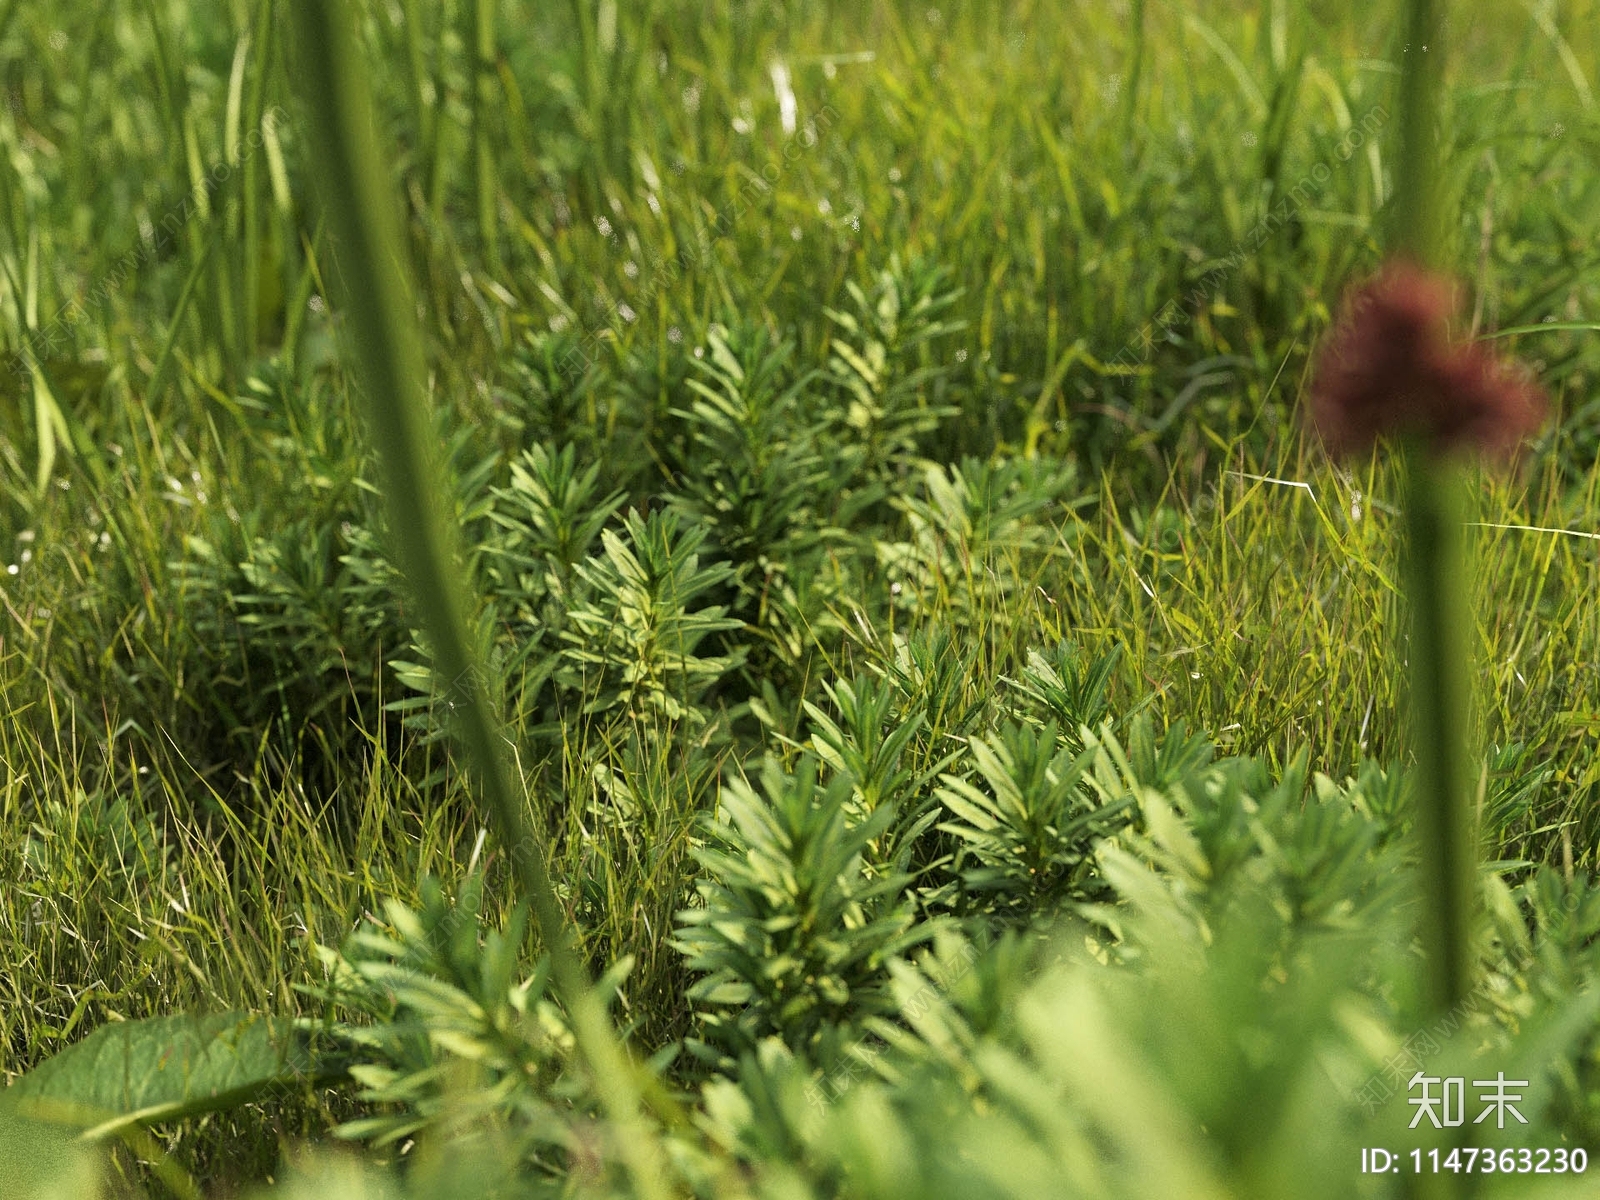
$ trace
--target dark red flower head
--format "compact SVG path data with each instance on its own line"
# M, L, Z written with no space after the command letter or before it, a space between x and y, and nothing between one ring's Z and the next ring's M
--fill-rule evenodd
M1380 437L1411 436L1436 452L1465 448L1505 457L1543 421L1546 405L1542 389L1477 343L1451 341L1449 323L1456 310L1455 288L1449 279L1406 262L1394 262L1352 295L1344 316L1319 355L1311 392L1311 417L1331 453L1342 455L1368 451Z

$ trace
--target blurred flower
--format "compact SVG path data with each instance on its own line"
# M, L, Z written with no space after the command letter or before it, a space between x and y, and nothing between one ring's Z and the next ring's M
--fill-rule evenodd
M1452 341L1448 324L1456 309L1455 286L1449 278L1404 261L1392 263L1354 294L1343 317L1318 358L1311 395L1311 417L1330 452L1339 455L1364 452L1383 436L1412 436L1439 453L1464 447L1499 456L1508 455L1543 419L1547 402L1540 387L1477 343Z

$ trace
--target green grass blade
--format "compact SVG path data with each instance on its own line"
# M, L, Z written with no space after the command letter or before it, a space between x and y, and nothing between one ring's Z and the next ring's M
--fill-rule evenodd
M158 398L175 345L197 285L216 243L215 231L203 241L200 253L193 264L182 287L148 383L146 387L145 401L148 406Z
M1476 340L1485 341L1509 337L1548 332L1600 332L1600 324L1580 322L1549 322L1516 326L1480 335Z

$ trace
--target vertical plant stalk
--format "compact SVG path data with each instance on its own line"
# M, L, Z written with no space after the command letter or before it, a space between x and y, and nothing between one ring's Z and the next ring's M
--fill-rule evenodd
M1123 130L1125 140L1130 147L1136 144L1133 136L1134 126L1137 119L1139 96L1142 80L1146 42L1146 0L1134 0L1131 21L1133 43L1124 99Z
M606 93L600 42L599 16L595 0L571 0L571 8L579 42L580 62L578 133L591 147L591 168L580 176L580 195L589 211L597 213L604 196L603 180L611 162L610 146L604 113ZM600 169L592 168L597 158Z
M493 108L496 79L495 14L497 0L475 0L475 22L476 70L472 113L475 153L477 203L480 237L490 273L497 277L502 273L497 228L498 175L488 116Z
M595 24L590 12L590 0L572 0L572 9L580 43L581 81L580 99L583 112L591 126L597 128L599 118L598 107L601 97L600 67Z
M1399 100L1399 152L1395 175L1393 249L1427 268L1440 268L1444 244L1440 194L1441 104L1445 58L1442 34L1444 0L1408 0L1403 38Z
M1407 563L1411 617L1409 650L1414 746L1418 768L1417 821L1424 897L1421 933L1428 964L1426 994L1431 1011L1443 1015L1465 999L1470 988L1472 912L1475 900L1476 855L1464 784L1469 700L1467 579L1461 563L1464 490L1460 469L1431 448L1413 442L1407 449ZM1440 189L1442 95L1445 53L1442 37L1444 0L1407 0L1399 105L1400 152L1396 175L1394 251L1428 269L1440 267L1446 241Z
M1462 469L1423 447L1411 446L1406 455L1407 592L1411 608L1409 648L1412 726L1418 775L1416 822L1424 897L1420 929L1428 963L1426 1000L1433 1013L1443 1015L1464 1001L1471 987L1471 934L1476 896L1476 842L1467 794L1467 728L1470 688L1468 577L1463 565L1464 482Z
M638 1081L573 947L565 916L550 880L541 848L524 819L522 789L513 786L504 738L465 627L466 597L457 582L454 527L441 510L442 475L429 449L433 441L424 386L424 359L416 327L416 312L404 271L396 199L377 151L373 108L346 0L294 0L292 6L311 157L336 255L334 275L354 354L356 375L381 463L392 534L431 643L435 671L447 684L447 699L493 820L525 896L530 900L575 1036L615 1132L617 1148L639 1197L664 1200L671 1194L655 1132L642 1115Z
M256 151L252 148L243 155L242 216L244 230L243 345L245 363L253 359L261 339L264 213L266 206L261 203L261 169ZM275 12L276 0L257 0L257 12L251 43L253 51L244 110L244 130L253 148L263 136L267 76L272 56L272 38L276 27Z
M419 167L424 178L431 178L429 166L433 141L433 107L428 100L428 88L432 85L428 73L426 50L426 34L422 23L421 0L405 0L403 11L414 133L416 140Z

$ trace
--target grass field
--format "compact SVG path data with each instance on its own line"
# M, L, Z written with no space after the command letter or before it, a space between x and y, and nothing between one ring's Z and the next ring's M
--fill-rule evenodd
M522 808L587 971L603 978L676 1180L660 1195L1400 1195L1356 1174L1354 1151L1398 1133L1318 1126L1305 1075L1328 1029L1345 1039L1313 1065L1359 1084L1422 1019L1408 958L1407 686L1401 471L1384 455L1332 464L1303 422L1316 348L1348 287L1382 262L1394 197L1404 39L1396 6L1282 0L870 3L354 2L407 276L468 632ZM547 949L450 719L461 693L407 581L349 341L359 257L314 189L306 59L286 1L0 4L0 1071L11 1084L98 1028L176 1014L242 1012L312 1020L346 1057L330 1076L118 1130L105 1194L243 1195L340 1130L415 1196L489 1194L491 1162L508 1194L646 1194L561 986L515 990ZM1528 364L1551 398L1551 419L1513 466L1472 470L1473 799L1486 871L1476 959L1486 995L1459 1041L1539 1071L1540 1145L1584 1146L1600 1128L1600 1040L1590 1001L1600 920L1600 609L1600 9L1590 0L1450 6L1442 162L1445 259L1465 285L1464 329ZM375 1195L341 1158L321 1195Z

